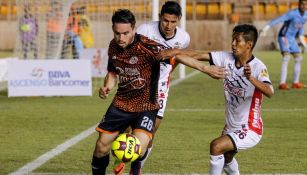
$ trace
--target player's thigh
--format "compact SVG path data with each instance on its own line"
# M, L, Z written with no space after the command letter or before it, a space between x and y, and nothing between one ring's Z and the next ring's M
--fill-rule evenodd
M253 147L259 143L262 137L262 135L258 135L258 134L251 130L245 129L241 129L243 130L239 130L232 132L228 132L227 134L231 139L234 145L236 151L237 150L243 150L248 149Z
M290 53L290 47L288 38L283 36L284 37L278 37L278 42L280 50L282 53L286 52Z
M147 150L148 145L151 139L146 133L135 130L133 133L133 135L135 135L139 140L141 144L141 156L143 156Z
M147 111L139 113L139 115L132 121L131 125L133 132L133 134L137 136L139 139L141 143L142 149L142 153L144 150L145 152L149 142L152 138L153 132L155 126L155 122L157 113L157 110L152 110L154 111Z
M99 136L97 140L95 149L94 153L97 157L101 157L106 155L109 154L109 153L111 146L112 141L117 137L118 133L118 132L111 133L99 132Z
M126 112L119 109L112 105L111 104L103 118L99 124L96 129L98 132L111 133L117 132L120 133L124 132L129 126L129 124L130 122L137 113Z

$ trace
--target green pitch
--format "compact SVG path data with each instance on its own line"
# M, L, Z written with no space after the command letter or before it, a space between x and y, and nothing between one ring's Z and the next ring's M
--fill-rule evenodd
M209 145L211 140L219 136L223 127L224 119L224 100L221 80L214 80L203 74L199 74L171 88L165 117L156 136L153 150L143 169L143 173L166 173L179 174L208 173L209 157ZM111 101L112 97L104 101L99 99L96 92L92 97L39 97L7 98L7 92L0 92L0 174L7 174L14 171L60 144L99 122ZM280 91L276 89L279 80L280 54L276 52L258 52L254 54L264 61L267 66L275 88L275 94L272 99L264 97L262 109L262 116L264 123L264 134L262 140L255 148L241 152L236 157L239 163L240 169L242 174L261 173L272 173L276 174L283 173L307 173L307 134L306 130L307 116L307 89L299 90ZM61 154L50 160L34 171L36 173L65 173L90 174L91 170L90 164L95 143L97 136L96 132L89 137L83 140ZM302 82L307 83L307 60L303 60L301 78ZM293 64L293 59L289 66L288 84L290 84L292 76ZM114 158L111 159L108 171L110 174ZM102 84L101 80L95 80L95 84Z

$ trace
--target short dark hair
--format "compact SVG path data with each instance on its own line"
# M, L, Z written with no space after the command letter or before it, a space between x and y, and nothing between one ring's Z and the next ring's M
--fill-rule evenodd
M130 23L132 27L134 27L136 23L135 17L133 13L130 10L126 9L117 9L119 10L115 11L112 17L112 24L114 25L116 23L123 23L127 24Z
M166 13L169 14L175 15L180 18L182 15L182 9L178 2L174 1L166 1L162 7L161 10L160 15L162 15Z
M252 50L255 46L258 38L258 31L256 27L254 25L250 24L243 24L235 26L233 30L233 34L238 33L243 33L243 37L245 41L251 41L253 43Z

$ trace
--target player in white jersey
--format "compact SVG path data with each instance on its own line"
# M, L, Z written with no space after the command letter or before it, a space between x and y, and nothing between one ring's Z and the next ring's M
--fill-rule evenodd
M176 55L175 59L187 65L193 65L200 64L195 59L208 61L213 65L224 66L226 70L227 75L223 82L225 99L225 117L226 115L225 124L222 136L219 137L213 140L210 145L210 174L215 175L221 175L224 168L226 174L235 175L239 174L238 164L234 156L238 151L250 148L256 145L260 140L262 136L262 125L261 112L262 94L268 97L270 97L274 94L273 87L269 78L267 69L263 62L253 56L252 51L256 43L258 36L257 29L252 25L244 24L236 26L233 30L232 52L209 52L211 53L202 52L178 50L162 52L164 57L170 57Z

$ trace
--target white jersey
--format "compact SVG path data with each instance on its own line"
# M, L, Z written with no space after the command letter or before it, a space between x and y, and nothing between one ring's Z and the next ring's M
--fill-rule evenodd
M176 33L173 37L168 39L163 36L160 31L159 25L159 21L152 21L154 22L145 23L140 25L137 29L137 33L145 36L169 48L180 48L180 49L188 47L190 42L190 37L188 33L182 29L178 27L176 27ZM168 95L170 79L170 75L172 71L173 67L173 65L165 63L166 62L161 62L160 67L160 74L158 92L159 90L159 99L160 109L158 113L158 116L163 117L164 111L165 111L166 103Z
M239 130L243 128L249 129L255 132L260 135L262 135L261 105L263 96L261 92L255 88L255 86L248 81L244 75L243 67L236 67L236 59L231 52L222 52L211 52L210 54L211 58L210 63L219 66L224 66L226 70L229 74L224 80L224 93L226 102L225 107L226 105L226 127L232 130ZM252 55L252 58L246 63L250 65L252 71L251 75L260 81L265 82L271 84L266 66L265 67L264 63L257 58Z

